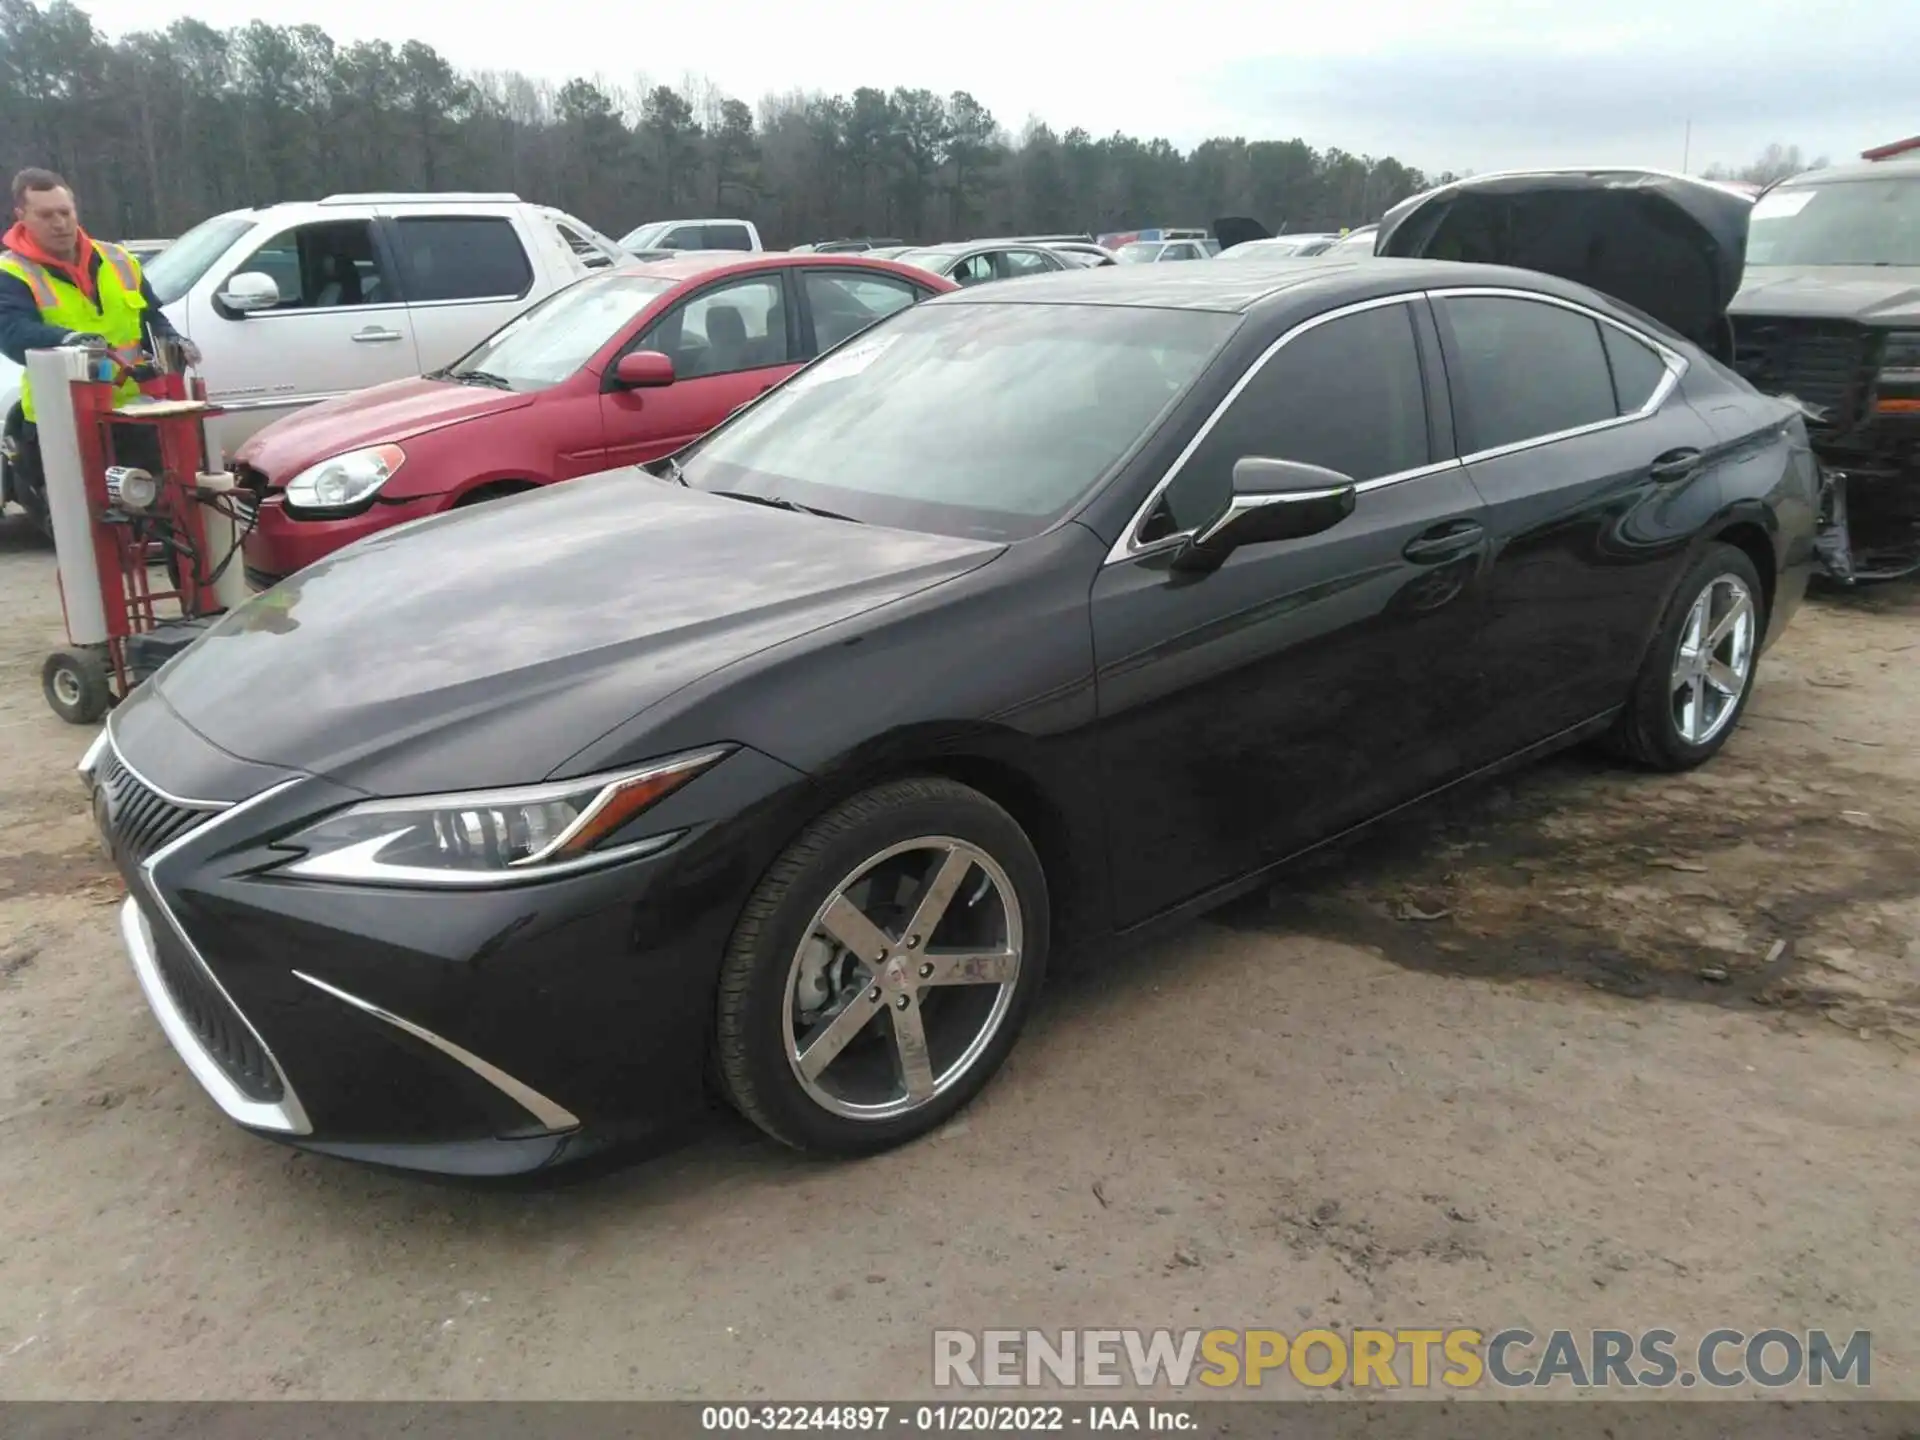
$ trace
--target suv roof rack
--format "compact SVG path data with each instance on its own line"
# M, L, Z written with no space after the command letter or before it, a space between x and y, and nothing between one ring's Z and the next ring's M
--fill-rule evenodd
M519 203L521 197L511 192L377 192L336 194L325 197L316 203L325 205L338 204L464 202Z

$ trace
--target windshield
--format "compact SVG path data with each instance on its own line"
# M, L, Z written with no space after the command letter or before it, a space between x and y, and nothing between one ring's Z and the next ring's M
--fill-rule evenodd
M1156 259L1162 247L1161 242L1134 242L1121 246L1115 253L1117 261L1122 264L1151 262Z
M143 274L161 305L167 305L184 296L238 239L252 229L255 222L251 215L222 215L204 221L173 242L150 262L143 264Z
M903 310L822 358L682 455L681 478L695 488L780 498L867 522L958 536L1013 540L1039 533L1074 506L1156 422L1240 322L1225 313L1104 306L934 303Z
M674 222L646 223L627 233L619 242L621 248L629 250L638 250L652 248L660 237L664 235Z
M891 258L936 273L941 273L942 267L953 258L949 252L932 249L907 249Z
M641 276L606 274L584 279L560 291L508 323L442 373L451 379L480 373L523 391L547 388L568 379L659 296L674 287L677 281Z
M1883 266L1920 267L1920 175L1778 187L1761 198L1752 211L1746 260L1753 266Z
M1372 254L1375 246L1376 231L1370 230L1353 233L1332 244L1325 253L1337 253L1343 255L1350 255L1359 253Z

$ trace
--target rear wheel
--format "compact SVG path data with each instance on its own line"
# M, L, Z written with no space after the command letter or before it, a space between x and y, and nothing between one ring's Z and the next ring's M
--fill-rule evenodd
M1752 560L1735 546L1715 542L1699 557L1678 587L1626 707L1610 738L1615 751L1643 765L1670 772L1690 769L1717 754L1736 728L1751 694L1766 620L1762 585Z
M742 914L722 967L715 1052L723 1087L736 1108L775 1138L800 1149L836 1154L864 1154L902 1143L938 1126L981 1091L1014 1044L1045 970L1049 916L1044 875L1031 843L1015 821L984 795L946 779L930 778L887 783L854 797L812 824L763 877Z

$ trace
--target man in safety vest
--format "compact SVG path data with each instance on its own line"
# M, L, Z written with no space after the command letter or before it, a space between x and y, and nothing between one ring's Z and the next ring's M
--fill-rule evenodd
M72 190L58 175L43 169L25 169L13 178L11 196L15 223L0 238L0 354L24 366L27 351L73 345L107 351L126 364L154 341L169 340L187 365L199 365L199 351L168 322L133 256L118 246L93 240L81 227ZM11 459L11 495L45 529L45 493L30 385L23 375L19 402L23 420ZM116 427L117 461L140 464L149 457L128 452L150 436L143 426ZM121 404L139 393L137 384L129 379L118 390Z

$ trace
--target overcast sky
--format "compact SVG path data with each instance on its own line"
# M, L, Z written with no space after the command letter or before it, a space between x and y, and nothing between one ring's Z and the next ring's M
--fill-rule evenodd
M799 88L845 93L860 85L968 89L1015 133L1029 116L1103 135L1118 129L1188 147L1213 134L1290 139L1398 158L1431 171L1574 163L1644 164L1667 169L1748 160L1773 140L1839 159L1918 130L1911 57L1920 54L1920 3L1867 0L1829 14L1803 0L1612 0L1588 10L1559 0L1312 0L1281 6L1250 0L990 0L884 5L872 0L789 0L760 4L547 0L537 6L377 0L79 0L108 35L161 26L186 13L223 28L258 18L319 24L338 40L421 38L462 69L500 68L563 81L586 67L619 84L703 75L752 104L768 92Z

